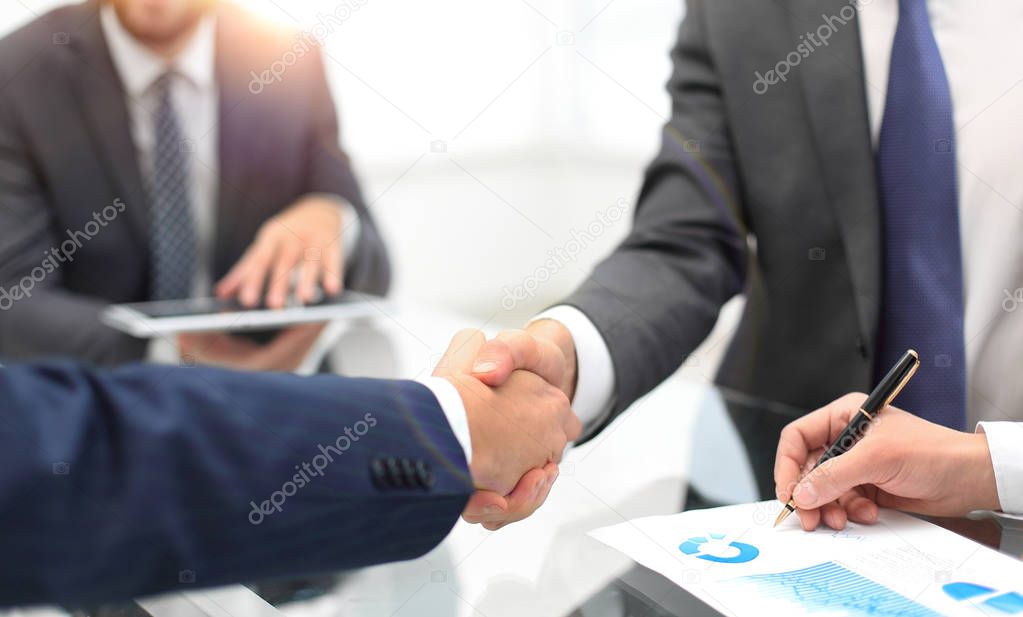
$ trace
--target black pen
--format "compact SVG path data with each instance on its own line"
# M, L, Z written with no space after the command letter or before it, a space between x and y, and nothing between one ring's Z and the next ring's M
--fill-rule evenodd
M869 395L843 431L827 450L822 455L814 466L814 470L828 460L847 452L865 433L870 424L876 419L878 415L900 392L919 368L919 356L914 350L907 350ZM784 520L795 510L794 499L790 497L784 508L779 514L774 524L775 527Z

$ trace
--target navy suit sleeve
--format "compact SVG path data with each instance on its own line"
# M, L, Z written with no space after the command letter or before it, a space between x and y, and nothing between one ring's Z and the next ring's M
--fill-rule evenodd
M433 548L449 532L473 490L464 455L435 398L426 387L413 382L276 374L242 374L218 369L134 366L107 372L88 370L68 362L0 369L0 604L55 603L73 606L127 598L176 588L215 585L341 569L415 557Z

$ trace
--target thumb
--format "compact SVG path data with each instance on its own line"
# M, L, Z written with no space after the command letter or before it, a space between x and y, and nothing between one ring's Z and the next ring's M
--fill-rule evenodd
M457 333L451 341L445 353L436 366L432 375L442 377L468 372L485 340L485 335L478 329L466 329Z
M812 509L820 507L835 500L856 486L876 483L877 479L878 466L876 462L877 456L872 456L867 447L858 447L827 461L809 473L798 483L793 492L793 496L796 506L802 509Z
M544 339L539 339L522 330L511 330L502 332L496 337L483 345L478 354L473 369L474 375L484 383L495 387L503 384L515 370L524 370L532 372L551 384L560 387L562 382L565 369L565 360L563 352L553 343Z

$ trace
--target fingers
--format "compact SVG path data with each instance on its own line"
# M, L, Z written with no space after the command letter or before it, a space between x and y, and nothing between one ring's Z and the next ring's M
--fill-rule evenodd
M461 373L469 373L481 347L486 343L485 335L478 329L464 329L456 334L452 339L445 353L437 364L433 373L434 376L449 376Z
M805 446L800 450L793 449L787 453L782 453L782 443L784 443L784 433L783 440L780 444L776 459L774 474L776 485L776 498L785 504L790 498L799 479L802 466L806 459Z
M793 497L798 508L806 509L815 508L832 501L858 486L878 482L878 457L868 443L861 443L858 447L829 460L812 471L802 479L793 491Z
M474 376L486 385L498 387L506 383L514 371L523 370L535 374L552 386L560 390L565 370L565 356L559 347L552 342L542 338L537 338L522 330L509 330L486 342L480 350L472 369ZM558 406L558 416L561 420L560 430L569 441L577 439L581 433L582 425L571 409L570 401L566 397ZM556 456L555 461L560 459L560 451Z
M293 371L300 366L324 328L326 324L307 324L286 329L275 336L273 340L259 348L258 352L250 358L250 365L254 370L275 371Z
M507 516L508 500L496 492L484 490L477 490L470 498L463 512L462 517L467 523L476 524L486 522L503 520ZM535 473L530 481L536 483L537 479ZM535 472L540 470L532 470Z
M531 381L540 385L540 394L546 411L540 414L540 423L537 427L543 427L542 432L534 432L534 437L544 442L549 447L549 457L547 461L560 462L568 443L578 438L581 432L581 423L575 414L567 397L560 389L540 380L536 375L526 372L517 372L510 383L521 383Z
M177 340L179 350L183 353L190 352L200 344L201 336L194 333L183 333L178 335Z
M295 289L295 293L297 300L304 304L309 304L315 300L317 284L318 279L321 274L326 275L324 265L321 261L307 258L302 261L299 270L298 278Z
M335 296L341 293L343 286L343 274L345 266L343 262L343 250L339 239L332 242L325 247L322 253L322 270L323 274L322 279L322 284L324 293L330 296Z
M484 522L483 526L488 530L495 531L506 525L523 520L533 515L537 509L542 506L549 494L558 474L557 465L550 463L542 470L536 480L530 479L529 483L521 487L517 486L508 497L508 515L504 520Z
M563 430L566 437L569 442L576 441L580 437L582 430L582 423L569 405L568 412L563 421Z
M479 491L472 496L463 514L463 518L469 523L481 523L488 530L496 530L506 525L523 520L533 514L545 501L558 476L558 466L552 463L541 469L533 469L523 476L509 495L505 498L489 491Z
M820 521L820 510L816 509L807 510L797 509L796 513L799 518L801 526L805 531L812 531L816 529Z
M836 501L825 504L819 508L807 510L797 508L796 512L799 517L802 528L807 531L812 531L822 523L828 527L837 530L844 529L848 521L864 524L872 524L876 522L878 517L878 505L871 499L858 490L851 490L844 494Z
M253 307L259 305L265 284L276 250L276 243L257 239L256 243L248 250L239 265L242 271L240 275L241 279L238 290L238 299L244 306Z
M324 323L314 323L295 326L286 329L277 334L274 338L267 346L269 347L292 348L298 346L308 346L317 339L325 327Z
M778 445L774 472L776 487L776 494L779 500L786 501L792 496L792 492L800 478L800 471L806 466L816 461L809 461L809 453L826 447L844 429L853 413L858 410L866 396L857 392L842 397L823 407L792 422L783 429Z
M286 304L291 282L291 275L303 254L303 248L300 242L283 241L278 243L270 280L266 295L266 305L271 308L281 308Z
M259 302L269 267L274 256L275 246L271 243L258 240L254 243L217 286L216 292L219 297L228 297L236 295L240 303L248 307L256 306Z
M830 502L820 508L821 516L821 521L827 526L835 530L841 530L845 528L847 521L847 515L845 510L840 506L838 502Z
M336 295L341 292L343 273L343 249L338 239L341 224L336 205L325 203L299 203L265 223L253 243L240 260L217 285L215 292L221 298L236 296L243 305L250 307L258 305L265 290L267 307L279 308L285 305L292 287L292 274L298 269L298 278L295 282L294 293L299 300L306 303L314 301L317 284L321 284L326 295Z
M862 494L858 490L853 490L840 497L838 502L846 512L849 520L863 524L872 524L877 521L878 513L878 506L873 501Z
M244 368L247 364L259 351L259 346L250 340L220 332L207 332L205 333L185 333L178 336L179 351L183 359L204 364L213 364Z
M514 370L526 370L537 374L550 384L560 387L565 369L565 357L561 350L553 343L544 339L539 339L521 330L509 330L501 333L485 345L481 351L473 368L474 375L489 386L498 386L503 384Z
M522 357L531 357L537 354L535 340L521 332L525 336L520 337L512 335L508 332L504 332L485 344L481 350L472 369L474 375L484 383L494 387L502 385L508 378L520 362Z

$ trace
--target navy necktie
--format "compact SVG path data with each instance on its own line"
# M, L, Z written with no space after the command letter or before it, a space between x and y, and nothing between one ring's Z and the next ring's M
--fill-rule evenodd
M196 235L190 203L189 180L185 142L171 99L172 73L166 73L155 82L154 87L158 103L154 118L155 138L149 192L151 210L150 221L151 299L158 300L186 298L190 296L196 265Z
M959 226L953 111L949 84L931 27L925 0L900 0L898 24L893 44L886 102L877 153L877 169L882 204L884 292L879 325L879 350L876 369L881 375L910 347L920 352L921 369L894 403L933 422L958 429L965 428L966 404L963 283Z

